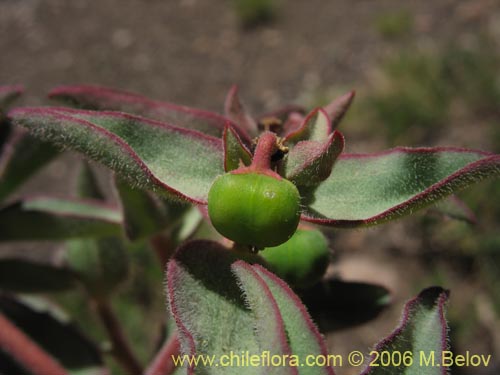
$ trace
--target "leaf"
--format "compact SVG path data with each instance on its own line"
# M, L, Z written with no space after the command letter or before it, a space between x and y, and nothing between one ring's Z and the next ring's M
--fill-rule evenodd
M262 294L259 301L259 290L267 296L274 299L281 315L286 331L286 336L289 342L292 354L296 356L299 360L297 369L299 375L306 375L333 374L333 368L326 366L322 367L310 366L300 366L300 359L304 360L308 355L317 356L324 356L325 359L328 354L324 339L323 339L300 300L285 282L258 264L251 266L241 260L232 265L233 272L238 276L242 288L248 296L251 292L254 296L254 299L249 301L250 306L255 313L260 310L264 301ZM257 316L257 331L260 325L262 331L270 328L266 327L264 319Z
M6 291L25 293L56 292L68 290L76 287L75 276L71 271L66 268L49 264L45 264L26 259L4 258L0 258L0 289Z
M379 353L385 352L392 353L401 353L397 355L391 356L391 363L383 367L378 360L379 366L368 366L361 375L391 374L398 375L420 374L431 375L443 375L448 374L446 362L446 355L448 351L447 323L445 317L445 305L448 299L449 292L438 287L434 287L423 290L417 297L406 304L400 326L393 331L391 335L377 344L374 350ZM376 356L372 355L370 363L375 362Z
M249 134L252 136L256 136L258 131L257 123L255 121L247 112L241 102L239 96L238 91L238 87L235 85L233 85L227 95L224 106L225 112L226 117L230 119Z
M299 105L290 104L272 111L264 113L259 116L259 122L268 118L277 118L284 123L288 120L290 116L294 114L298 114L302 115L306 113L305 108Z
M229 120L221 116L212 112L181 106L175 104L153 100L134 93L103 87L87 85L78 85L76 86L61 86L54 89L49 93L49 97L84 109L99 110L113 110L125 112L142 116L166 122L183 128L197 130L209 135L221 137L225 124Z
M252 156L249 150L248 150L232 127L228 124L225 129L223 134L224 150L224 168L226 172L236 169L242 164L248 167L251 163Z
M314 141L301 141L291 148L282 165L283 171L287 179L291 180L295 184L299 186L313 186L318 184L329 177L335 162L343 150L344 146L344 137L338 131L334 131L327 140L322 142Z
M4 315L54 357L65 367L71 369L81 369L91 367L102 367L103 364L100 351L95 343L89 340L77 327L58 311L40 299L18 299L6 295L0 294L0 311Z
M121 224L122 218L120 213L117 209L98 202L87 200L85 201L38 197L33 197L19 201L0 209L0 241L27 240L55 240L79 237L97 237L121 233Z
M128 278L129 274L129 267L130 263L127 249L120 237L105 237L96 239L77 239L66 242L66 259L69 267L76 275L93 297L106 297Z
M322 332L333 331L352 326L361 324L376 317L383 310L387 307L390 302L391 298L389 291L385 288L378 285L359 282L350 282L334 279L329 279L321 282L310 288L300 291L301 298L314 320L319 326Z
M500 174L500 155L476 151L452 148L397 148L382 153L374 154L344 154L339 157L329 178L322 182L317 189L302 192L306 207L302 218L311 222L339 227L353 227L379 224L411 213L461 189L486 178Z
M266 282L256 271L252 266L243 261L237 261L230 266L232 270L238 279L239 285L244 293L246 303L252 311L255 321L256 336L260 346L271 348L270 355L283 357L286 355L291 355L291 350L288 344L284 320L280 312L278 304ZM298 374L297 367L281 366L272 366L266 370L266 374Z
M4 113L12 102L22 94L23 90L22 86L0 86L0 202L4 199L33 174L56 156L57 152L53 147L30 136L24 130L13 127L9 119L5 117Z
M286 135L285 140L285 144L289 144L293 145L304 140L321 142L326 141L330 135L332 131L329 117L323 109L318 108L310 112L298 129Z
M106 197L104 192L99 185L98 178L93 169L88 162L84 161L81 168L78 178L77 183L77 193L78 197L85 199L92 199L104 201Z
M170 220L174 220L169 215L166 204L157 197L152 195L147 191L131 187L128 183L116 177L115 182L122 204L125 231L128 238L133 241L147 237L160 231L165 228Z
M10 115L14 123L27 127L37 136L50 141L81 152L87 156L104 164L135 185L196 203L205 204L209 189L214 179L223 172L223 152L220 140L191 130L183 129L159 122L121 113L82 111L59 108L23 108L12 111Z
M7 85L3 86L0 86L0 118L3 111L4 113L11 104L14 101L24 93L24 88L20 85Z
M237 353L247 352L251 355L262 353L262 349L259 345L254 333L255 321L254 316L245 304L230 268L231 264L237 260L235 253L231 252L214 242L208 241L191 241L180 247L175 255L168 264L167 271L167 292L170 310L175 320L178 330L182 353L190 355L216 355L218 359L222 355L227 355L230 351ZM199 365L196 373L213 374L234 374L235 368L226 366L212 367ZM262 370L252 366L238 367L238 371L241 375L250 374L261 374ZM189 368L188 374L193 374L193 368Z
M456 195L452 195L444 200L438 202L433 210L442 215L449 218L466 222L470 224L477 224L477 219L474 213L467 205L467 204L460 199Z
M336 129L338 125L351 105L353 100L355 96L355 91L351 91L337 98L323 108L331 120L331 128Z
M58 152L56 148L31 136L20 129L13 129L7 141L3 146L0 156L0 201L4 199L42 167L54 159Z

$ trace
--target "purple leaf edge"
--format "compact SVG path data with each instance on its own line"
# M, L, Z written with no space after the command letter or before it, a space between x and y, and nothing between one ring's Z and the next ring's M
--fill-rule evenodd
M429 287L420 292L416 297L408 301L405 305L400 325L392 331L390 335L377 343L373 350L379 352L386 346L392 343L397 337L407 326L411 318L411 312L424 297L425 294L436 293L440 293L436 300L441 328L441 349L445 351L448 347L448 341L447 337L448 331L448 326L446 321L444 308L448 300L451 291L435 286L433 287ZM371 369L368 365L360 375L368 375ZM447 367L441 367L442 373L444 375L448 375ZM376 357L372 354L371 359L372 360Z
M328 120L328 128L327 133L328 135L332 133L331 119L327 112L322 108L319 107L312 110L303 120L301 125L296 129L287 134L284 138L285 143L290 141L294 142L294 138L301 137L304 132L307 132L309 123L310 123L313 117L320 113L322 113ZM304 140L309 140L307 139L300 139L297 143Z
M396 153L431 153L452 151L452 152L475 153L486 157L468 164L444 179L432 185L423 191L404 202L390 208L377 215L365 219L351 220L326 219L309 216L305 213L301 213L301 219L315 224L338 227L350 228L367 225L373 225L390 220L391 214L400 211L404 211L415 202L424 201L426 196L434 192L440 192L443 187L459 178L463 174L479 170L497 164L500 168L500 155L488 152L455 147L423 147L417 148L401 147L397 147L392 149L370 154L341 154L338 159L352 159L371 158ZM440 199L450 194L443 194Z
M232 271L240 283L239 270L243 270L249 272L260 286L265 298L269 301L274 315L273 318L276 319L277 324L280 329L278 333L279 342L281 346L280 350L286 355L291 355L292 353L287 340L284 321L276 301L272 293L264 279L259 274L255 269L255 267L247 263L242 260L238 260L231 265ZM298 369L294 367L289 367L291 373L298 375ZM244 290L240 284L240 289Z
M304 170L313 164L317 160L323 157L327 153L329 148L337 142L339 142L339 152L335 155L330 172L323 180L329 177L333 169L334 164L343 151L345 146L345 139L342 133L335 129L328 137L327 141L321 143L317 141L319 147L321 151L319 155L313 155L309 159L305 160L302 166L301 170ZM296 175L287 175L286 178L293 181L295 176L299 173L294 174ZM301 142L312 142L310 141L299 141L295 147L300 147Z
M31 114L55 116L62 120L72 121L92 130L108 139L122 149L124 153L128 155L145 174L147 178L154 185L166 190L170 193L188 202L198 204L207 204L207 201L190 197L175 189L166 184L157 178L134 150L123 140L111 132L86 120L72 117L72 114L82 114L106 116L131 120L138 121L150 126L166 129L202 139L209 143L216 148L221 148L221 144L220 140L216 138L191 129L180 128L163 122L121 112L109 111L102 111L80 110L63 107L24 107L11 110L8 115L15 121L18 114L22 116Z
M226 146L228 134L230 132L234 138L235 138L239 145L242 151L247 154L250 160L252 159L252 154L245 145L242 141L238 134L235 130L231 123L227 122L223 133L223 139L224 161L224 170L229 173L229 169L227 165L227 150Z
M316 339L321 351L321 355L328 356L328 351L323 337L320 333L317 327L313 322L306 308L303 304L299 298L292 290L287 283L275 275L264 267L258 264L255 264L250 266L255 269L257 273L262 274L268 277L276 283L284 292L291 300L292 302L299 311L305 321L310 331ZM325 367L329 375L335 375L333 368L329 367Z
M110 99L119 102L129 103L133 105L140 105L152 110L165 109L180 112L191 115L198 118L207 120L210 125L216 127L222 132L226 122L231 120L217 113L209 111L157 100L151 99L136 93L123 90L119 90L107 87L95 85L63 85L53 88L48 94L49 99L63 99L66 97L88 96L96 99L103 98ZM238 130L238 134L246 140L250 140L250 138L243 129L239 128L236 124L232 123Z

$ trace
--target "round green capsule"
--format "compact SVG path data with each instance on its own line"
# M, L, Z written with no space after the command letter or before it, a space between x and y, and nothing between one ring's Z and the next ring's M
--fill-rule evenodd
M272 271L292 285L297 287L304 288L314 285L321 279L325 272L329 262L329 251L327 239L319 230L311 229L299 229L295 233L288 241L276 247L270 247L265 249L259 253L266 261Z
M238 244L261 248L278 245L288 240L296 230L300 217L300 195L294 184L285 179L278 179L271 176L252 172L237 174L228 173L217 178L211 187L208 198L208 211L212 224L219 233Z

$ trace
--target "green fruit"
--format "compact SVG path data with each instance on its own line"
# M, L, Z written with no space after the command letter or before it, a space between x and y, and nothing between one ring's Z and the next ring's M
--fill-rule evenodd
M289 181L285 179L280 180L268 175L251 172L238 174L228 173L217 178L211 187L208 198L208 211L212 224L219 233L238 244L252 246L259 248L278 245L288 240L296 230L300 217L300 196L296 187Z
M319 230L314 230L298 229L291 239L277 247L270 247L263 250L260 254L267 262L273 272L294 286L304 288L312 285L316 283L321 279L325 272L329 262L329 251L327 239Z

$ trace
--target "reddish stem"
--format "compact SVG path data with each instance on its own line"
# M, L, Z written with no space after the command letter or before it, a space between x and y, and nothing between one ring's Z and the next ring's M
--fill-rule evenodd
M30 338L4 316L0 313L0 348L11 356L23 367L31 373L35 375L68 375L67 371L53 358L41 348Z
M277 144L277 138L275 134L271 132L267 131L260 136L255 150L254 155L251 166L249 167L255 171L266 171L271 169L271 159L273 155L278 149Z
M175 334L167 341L164 344L153 360L148 368L145 373L145 375L169 375L173 373L176 368L173 361L173 357L180 354L180 343L178 339L177 333L173 333Z
M142 373L142 366L136 358L129 345L118 321L113 311L107 301L103 300L95 300L96 311L102 322L112 343L112 354L115 358L130 375L137 375Z
M281 177L279 174L272 170L272 157L278 149L278 142L276 134L269 131L266 131L259 137L252 161L251 165L247 167L241 167L231 172L231 173L236 174L255 173L267 175L277 179L281 181Z

